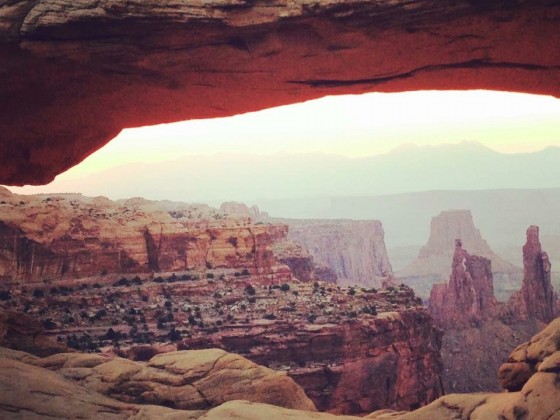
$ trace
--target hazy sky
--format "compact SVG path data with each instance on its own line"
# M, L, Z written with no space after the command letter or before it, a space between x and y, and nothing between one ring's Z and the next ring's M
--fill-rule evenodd
M56 188L57 182L78 178L111 168L137 162L155 162L178 159L182 156L224 154L322 153L358 157L385 153L405 143L426 144L456 143L464 140L477 141L497 151L509 153L535 151L551 145L560 146L560 100L545 96L487 91L425 91L385 94L378 93L332 97L227 118L208 120L196 120L172 124L123 130L113 141L80 164L61 175L50 185L42 187L11 188L14 192L23 193L48 192Z

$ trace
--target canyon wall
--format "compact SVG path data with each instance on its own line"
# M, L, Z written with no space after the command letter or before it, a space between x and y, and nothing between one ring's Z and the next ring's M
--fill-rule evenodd
M278 271L284 279L289 278L289 270L278 266L271 249L273 243L286 237L287 229L285 225L255 225L241 219L185 219L183 211L154 210L154 204L137 198L121 203L102 198L88 198L77 195L45 196L17 196L3 189L0 204L0 277L3 282L36 282L104 275L111 273L165 272L190 270L199 271L215 268L249 271L254 274L272 276Z
M388 257L384 241L384 232L380 221L320 220L310 220L278 219L289 226L288 238L304 247L313 257L316 263L329 267L337 275L336 283L344 286L381 287L384 282L391 282L393 273Z

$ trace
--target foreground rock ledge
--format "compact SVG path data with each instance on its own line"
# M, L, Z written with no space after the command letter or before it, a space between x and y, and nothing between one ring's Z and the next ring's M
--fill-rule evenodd
M47 183L58 174L86 158L125 128L199 118L226 116L336 94L377 91L390 92L425 89L490 89L560 95L560 0L505 1L332 1L226 0L210 2L178 1L163 2L85 1L13 0L0 2L0 125L2 132L0 147L0 183L11 185Z
M100 355L84 354L58 354L42 359L22 352L0 348L0 417L5 418L40 418L46 416L61 418L123 418L146 419L150 418L183 419L284 419L288 418L330 420L359 418L314 412L312 404L295 384L286 382L287 387L280 387L275 401L267 400L271 395L260 387L259 378L276 377L268 383L274 388L274 380L286 381L288 377L251 363L241 357L216 350L197 352L179 352L156 356L146 365L118 358L108 359ZM519 383L520 392L473 394L451 394L413 412L395 412L384 410L373 413L364 418L375 419L429 420L518 418L527 419L557 419L560 415L560 339L560 318L556 318L546 329L512 352L508 361L499 371L504 387L510 387L512 366L529 363L533 370ZM143 388L154 387L150 395L162 397L148 400L152 405L139 405L133 394ZM205 395L210 403L203 408L195 403L194 395ZM163 407L158 404L169 404L172 400L191 411ZM235 400L228 397L251 398L253 402ZM200 394L188 392L189 385L197 388ZM264 404L262 398L275 405ZM253 392L256 388L264 392ZM260 377L259 372L266 374Z

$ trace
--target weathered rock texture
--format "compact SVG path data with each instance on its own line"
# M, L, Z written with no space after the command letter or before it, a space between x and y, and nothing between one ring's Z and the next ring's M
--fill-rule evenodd
M333 283L337 283L337 278L336 274L331 268L324 265L319 265L315 263L314 259L307 250L300 245L291 240L287 239L276 243L272 247L275 256L280 263L287 265L290 269L294 277L299 280L305 282L311 282L317 280Z
M0 307L0 346L17 350L23 351L40 356L46 356L57 353L71 350L64 345L53 340L45 334L45 331L40 321L33 317L18 312L5 310Z
M560 34L558 30L559 1L541 0L511 2L445 1L264 1L225 0L210 2L149 0L142 2L66 0L3 0L0 10L0 123L3 138L0 147L0 184L44 183L92 153L125 128L197 118L219 117L336 94L375 91L392 92L425 89L487 89L528 92L560 96Z
M424 297L429 295L432 285L448 279L451 273L451 266L449 262L453 260L455 239L460 238L464 247L472 254L489 259L492 263L492 273L496 281L495 288L500 290L500 281L503 277L520 276L521 270L497 256L490 248L487 242L483 239L479 230L475 227L470 210L447 210L432 219L428 243L421 249L417 258L408 266L396 273L397 277L414 288L418 294Z
M89 389L125 402L161 405L187 410L195 410L206 409L217 406L226 401L240 399L311 411L316 410L313 404L298 385L283 372L277 372L255 364L240 356L216 349L194 351L183 351L157 355L146 363L136 362L125 359L75 353L62 353L42 359L33 360L32 364L59 372L63 377L75 381Z
M456 239L455 250L452 262L452 271L448 284L434 284L430 295L429 306L430 313L437 325L445 329L458 329L469 326L475 326L486 320L494 318L498 311L498 304L493 292L493 279L490 259L469 254L462 246L461 239Z
M522 344L512 351L508 358L507 362L502 365L499 370L498 375L500 382L503 388L513 392L521 390L530 378L538 371L558 371L560 364L560 318L556 318L542 331L530 339L530 341Z
M521 290L512 295L507 304L505 316L510 320L514 321L518 320L523 321L529 319L536 319L545 323L549 322L560 313L560 307L557 294L551 284L551 266L547 252L542 251L541 244L539 240L539 230L538 226L530 226L527 231L527 236L526 243L523 247L523 255L524 275Z
M327 266L336 274L337 284L345 286L381 287L383 282L392 278L392 268L389 261L384 241L384 232L381 222L377 221L321 220L308 220L280 219L289 226L288 238L297 243L301 244L313 257L316 263Z
M5 283L52 281L56 279L84 277L113 273L166 272L184 270L201 271L218 268L237 270L243 269L272 281L275 274L278 281L290 279L289 270L279 267L269 246L287 235L286 225L255 225L240 219L189 219L187 210L181 208L169 211L154 209L154 203L141 199L133 199L122 202L114 202L102 197L89 198L78 195L44 196L22 196L11 194L4 188L0 205L0 280Z
M97 355L65 354L40 359L24 353L0 348L0 413L3 418L29 419L49 417L64 418L148 418L217 420L228 419L248 420L266 418L281 420L287 418L308 419L345 420L353 417L289 409L265 404L246 401L228 401L208 411L196 410L176 410L159 406L131 404L109 398L93 390L97 386L107 390L107 383L98 384L100 379L116 384L119 389L133 393L137 391L134 387L127 388L128 378L133 377L131 384L145 386L156 382L160 388L166 380L171 382L170 388L178 388L177 383L190 380L203 383L232 365L208 367L214 354L204 355L195 363L183 353L159 356L152 363L160 369L154 374L149 372L152 366L130 362L120 359L112 359ZM541 333L512 352L509 360L499 372L508 387L513 378L515 391L504 393L453 394L442 397L430 404L412 412L378 411L364 417L370 419L433 420L456 420L504 418L557 419L560 412L559 368L560 364L560 318L554 321ZM523 364L529 365L531 372L524 374L511 374L527 370ZM222 357L237 360L237 356L227 355ZM188 392L177 398L183 402ZM89 376L94 377L91 382L86 381ZM52 372L40 366L56 370ZM236 371L233 375L244 374Z

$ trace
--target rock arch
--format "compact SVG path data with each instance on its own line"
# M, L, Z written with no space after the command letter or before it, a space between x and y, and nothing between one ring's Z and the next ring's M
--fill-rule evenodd
M0 3L0 184L17 185L46 183L108 142L123 128L201 118L226 116L335 94L436 89L489 89L560 95L560 0L343 0L303 0L287 2L283 0L218 0L210 2L187 0L133 2L118 0L7 0Z

